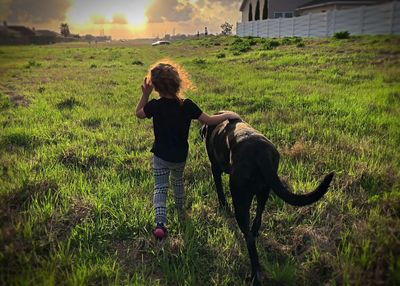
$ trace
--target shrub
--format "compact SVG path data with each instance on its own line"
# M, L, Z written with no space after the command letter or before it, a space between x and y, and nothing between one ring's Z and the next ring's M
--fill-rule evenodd
M261 45L261 50L272 50L273 48L270 43L271 42L266 42Z
M231 46L231 48L230 46L231 51L242 53L246 52L250 50L251 50L251 46L249 42L247 41L239 41L235 40Z
M257 39L252 37L248 37L246 41L250 46L253 46L257 44Z
M292 42L291 38L287 37L285 37L284 39L283 37L282 44L284 45L288 45L292 44Z
M274 48L279 46L280 44L279 42L275 40L270 40L272 41L265 41L261 46L261 50L270 50L274 49Z
M293 36L293 42L295 43L299 43L303 41L304 40L300 37L295 36L294 38Z
M201 58L197 58L193 60L193 63L199 65L204 65L206 64L206 60Z
M298 43L297 43L296 47L301 48L305 47L305 46L304 42L300 42Z
M350 38L350 33L347 31L341 31L334 33L333 38L336 39L346 39Z
M90 68L92 69L97 68L97 65L95 64L91 64Z
M41 67L41 63L39 63L35 61L28 61L27 65L25 65L25 68L30 69L28 68L35 67Z
M242 38L238 37L235 37L232 43L231 44L231 45L235 45L240 43L244 43L243 42Z
M280 46L280 42L276 40L272 40L269 42L272 47L276 47Z
M226 57L225 53L220 53L215 56L219 59L224 58Z

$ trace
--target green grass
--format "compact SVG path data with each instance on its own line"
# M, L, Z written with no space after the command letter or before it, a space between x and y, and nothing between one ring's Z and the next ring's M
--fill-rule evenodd
M153 226L151 156L149 151L153 138L150 121L135 119L134 110L140 96L140 86L149 66L161 58L170 58L180 63L188 70L197 89L186 94L205 111L233 110L274 142L281 154L280 175L297 191L312 190L322 176L332 170L337 173L331 188L321 201L309 207L297 208L286 205L273 195L268 202L258 243L265 284L280 285L354 285L399 284L400 262L400 181L400 83L400 38L377 36L373 37L353 37L344 40L291 38L272 40L252 38L220 37L176 42L169 46L130 46L126 44L98 44L96 48L81 44L40 46L0 47L0 285L246 285L250 266L244 241L233 217L219 210L204 145L198 134L199 123L193 123L190 133L190 153L185 172L187 220L180 222L169 197L169 238L160 246L154 242L151 233ZM228 195L228 178L224 176L224 185Z

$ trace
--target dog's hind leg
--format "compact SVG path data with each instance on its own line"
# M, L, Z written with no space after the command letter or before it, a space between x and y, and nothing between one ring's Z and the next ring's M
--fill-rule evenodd
M239 227L245 238L248 251L251 263L252 269L251 278L253 282L253 285L259 285L260 268L258 255L253 234L250 230L250 208L252 200L252 195L246 192L246 190L241 189L233 187L231 181L231 188L232 200L234 205L235 217L237 221Z
M223 209L227 207L227 204L225 196L223 190L222 181L222 177L221 179L222 172L219 167L214 164L212 164L212 172L214 180L217 193L220 206Z
M261 193L258 193L256 196L257 200L257 204L256 215L253 221L251 231L254 237L257 237L259 233L260 225L261 227L262 216L263 210L264 212L266 202L269 196L269 189L267 189L267 190Z

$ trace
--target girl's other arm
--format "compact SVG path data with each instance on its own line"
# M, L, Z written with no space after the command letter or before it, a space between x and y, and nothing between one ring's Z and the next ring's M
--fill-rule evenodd
M201 123L208 125L217 125L222 122L226 120L241 119L240 117L237 113L231 112L226 112L221 114L213 115L211 116L206 113L203 112L198 119Z
M146 78L145 76L143 85L141 86L142 92L142 96L136 108L136 116L141 119L147 118L146 117L146 115L143 109L144 107L147 103L149 99L149 97L153 89L152 83L147 80L147 76Z

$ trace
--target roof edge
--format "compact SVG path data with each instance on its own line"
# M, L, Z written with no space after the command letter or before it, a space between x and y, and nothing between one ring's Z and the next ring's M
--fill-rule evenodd
M376 4L376 1L371 1L373 0L367 1L369 0L363 1L342 1L338 0L340 1L332 1L318 4L310 5L304 4L306 5L297 8L294 10L303 10L313 8L315 8L328 5L349 4L357 4L361 5L366 4Z

